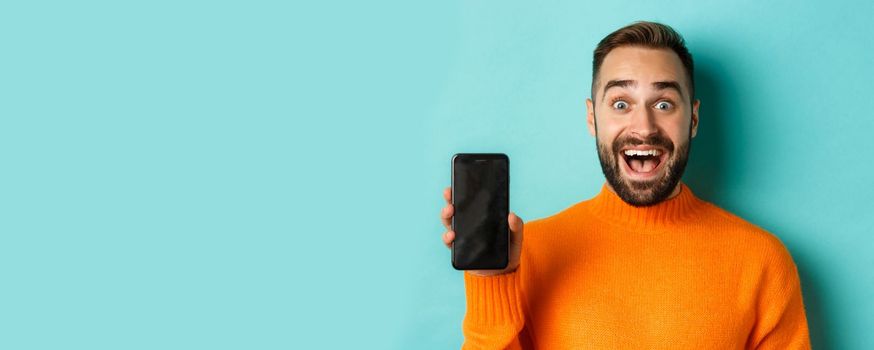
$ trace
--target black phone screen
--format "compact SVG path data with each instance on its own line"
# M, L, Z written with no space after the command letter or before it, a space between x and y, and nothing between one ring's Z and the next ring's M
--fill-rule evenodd
M509 158L504 154L457 154L453 157L452 168L452 200L454 207L452 226L455 233L455 239L452 248L452 264L458 270L482 269L505 269L508 263L509 229L507 218L509 211Z

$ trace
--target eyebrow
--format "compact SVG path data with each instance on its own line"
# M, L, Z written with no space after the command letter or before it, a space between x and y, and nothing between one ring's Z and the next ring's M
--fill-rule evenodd
M605 98L607 90L613 87L617 87L626 88L630 86L637 86L637 80L609 80L605 85L602 96L602 100ZM656 90L661 90L672 89L676 91L683 99L684 97L682 91L678 82L674 81L658 81L652 83L652 84Z

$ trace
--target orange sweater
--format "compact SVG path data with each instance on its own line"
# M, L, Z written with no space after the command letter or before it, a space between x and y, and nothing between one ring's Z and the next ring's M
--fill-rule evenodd
M810 349L809 336L797 269L787 249L774 235L696 196L682 181L680 194L652 207L636 208L624 202L604 184L598 196L569 207L553 216L526 223L520 265L514 273L485 277L464 273L467 309L463 324L464 349Z

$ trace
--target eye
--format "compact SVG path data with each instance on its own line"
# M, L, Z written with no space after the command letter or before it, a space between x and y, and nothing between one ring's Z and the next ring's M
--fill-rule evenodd
M662 102L658 102L655 107L658 109L664 110L668 110L674 107L673 106L670 102L664 101L660 101Z
M627 102L620 100L616 100L618 101L614 101L612 106L613 106L614 109L627 109L628 107L628 106Z

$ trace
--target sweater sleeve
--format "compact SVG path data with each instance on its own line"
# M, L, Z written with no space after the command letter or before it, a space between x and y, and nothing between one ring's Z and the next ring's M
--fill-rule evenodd
M515 272L493 276L477 276L465 271L464 276L466 295L466 313L463 323L464 343L461 349L522 349L520 334L524 326L524 315L522 298L520 294L520 266Z
M776 349L811 349L805 309L803 304L800 280L796 266L786 248L781 243L776 246L763 275L757 303L757 320L750 336L748 348L757 350Z

